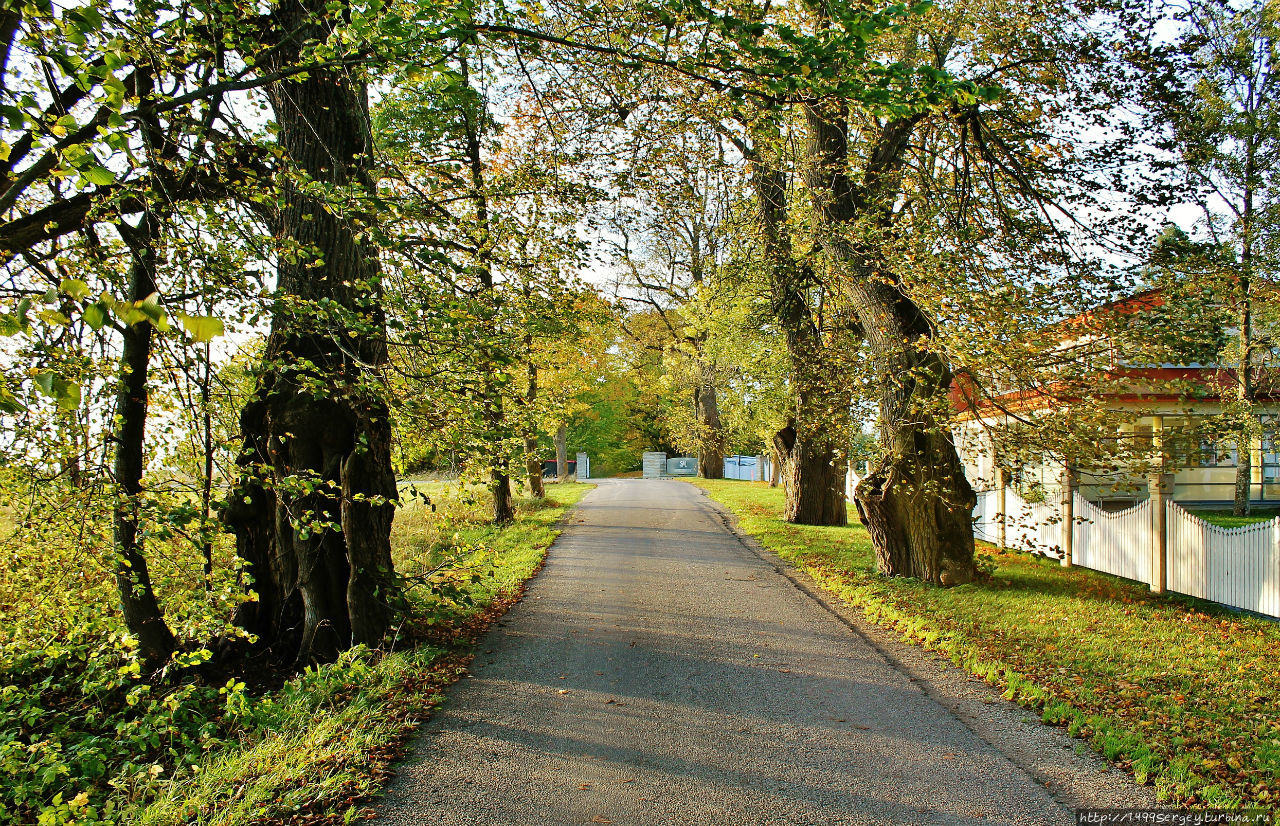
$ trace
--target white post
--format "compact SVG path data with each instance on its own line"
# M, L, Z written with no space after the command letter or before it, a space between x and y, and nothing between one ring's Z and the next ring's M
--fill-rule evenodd
M1001 552L1006 551L1006 523L1007 519L1006 508L1006 488L1008 481L1006 471L1001 467L996 470L997 495L996 500L997 544Z
M1152 559L1150 591L1157 594L1164 593L1167 587L1167 563L1168 553L1167 520L1167 504L1170 500L1173 487L1173 474L1165 473L1157 473L1151 475L1148 481L1152 508Z
M1062 477L1061 512L1062 527L1060 564L1064 567L1072 567L1073 563L1074 528L1074 494L1078 484L1078 476L1070 461L1065 461Z
M1272 550L1273 554L1271 564L1273 576L1272 582L1273 590L1271 596L1271 615L1280 617L1280 515L1272 521Z
M1173 475L1165 472L1168 463L1163 432L1163 417L1155 414L1152 427L1153 446L1157 452L1158 470L1149 477L1148 484L1151 501L1152 537L1150 581L1150 589L1152 593L1163 594L1167 587L1167 555L1168 549L1166 515L1166 504L1172 492Z

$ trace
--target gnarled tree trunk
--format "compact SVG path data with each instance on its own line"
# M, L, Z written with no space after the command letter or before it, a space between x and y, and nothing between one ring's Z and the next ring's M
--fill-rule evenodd
M773 442L785 491L784 520L800 524L838 526L847 525L847 508L839 466L840 452L832 439L820 434L816 397L834 384L830 365L826 364L821 335L812 317L806 292L815 279L795 261L788 226L788 206L785 177L779 165L766 157L767 147L739 144L752 163L751 179L758 201L762 237L771 292L771 309L784 333L789 362L795 417L774 436ZM756 134L759 140L777 139L776 129L773 134Z
M279 128L279 143L296 176L283 182L284 203L273 229L298 252L279 256L277 282L282 298L276 305L256 396L242 413L241 479L225 513L236 534L238 553L246 560L257 599L242 606L237 620L278 658L302 664L330 659L352 644L378 645L389 624L395 591L389 536L396 490L391 461L392 420L374 372L387 362L377 251L365 235L371 216L336 213L304 190L299 178L351 191L347 201L371 190L367 97L363 84L338 71L316 70L299 80L278 81L267 88ZM273 57L281 66L293 59L304 41L325 39L324 5L287 4L276 11L276 21L283 40Z
M714 368L704 364L700 368L699 384L695 391L695 415L699 447L699 472L702 477L708 479L722 479L724 474L725 442L718 404Z
M938 354L929 348L934 330L893 273L882 271L872 243L860 241L892 228L892 209L901 188L901 169L909 140L920 115L886 122L869 153L860 179L849 178L848 118L838 102L814 102L805 107L810 136L806 177L818 214L822 247L834 270L840 274L846 293L862 327L877 373L881 376L879 406L883 459L854 491L884 574L916 577L942 586L970 582L976 575L971 513L977 499L967 480L950 435L937 415L946 403L952 375Z
M838 455L830 442L817 438L801 438L795 426L791 424L774 434L773 442L776 454L782 458L780 472L786 495L783 519L788 522L809 525L842 526L847 524L847 503L844 495L843 474L837 460Z

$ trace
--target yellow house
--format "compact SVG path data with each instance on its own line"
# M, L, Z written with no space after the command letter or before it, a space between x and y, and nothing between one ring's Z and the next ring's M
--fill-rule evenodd
M1091 367L1101 367L1114 389L1101 395L1102 404L1120 423L1114 438L1126 446L1129 457L1143 456L1145 460L1121 460L1118 469L1074 468L1074 481L1083 497L1109 508L1126 507L1149 497L1149 470L1162 468L1173 500L1200 505L1227 503L1234 501L1238 453L1234 444L1210 442L1187 434L1201 432L1196 423L1222 414L1224 398L1230 399L1236 391L1235 369L1213 364L1128 365L1102 335L1078 334L1055 349L1070 358L1088 358ZM993 396L967 391L973 382L961 371L951 394L957 414L953 437L970 481L978 491L998 488L1001 472L994 463L993 434L1021 419L1052 415L1062 399L1048 392L1011 391ZM1280 505L1280 380L1274 368L1255 367L1251 376L1257 389L1253 406L1261 435L1251 446L1250 501L1257 505ZM1006 482L1031 498L1059 496L1065 479L1064 461L1047 450L1044 456L1002 470ZM1107 310L1124 315L1161 303L1158 291L1150 291L1110 306Z

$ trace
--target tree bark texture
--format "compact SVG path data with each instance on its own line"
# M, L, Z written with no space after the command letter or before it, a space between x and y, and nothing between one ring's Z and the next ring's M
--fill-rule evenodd
M699 471L702 477L708 479L722 479L724 474L725 449L723 430L718 405L715 369L705 363L700 365L699 383L695 391L695 421L697 429L699 449Z
M149 320L124 327L121 362L121 377L117 392L115 451L113 472L117 493L113 516L113 529L116 553L115 576L126 626L137 639L142 659L152 668L163 665L177 648L177 641L166 622L153 589L140 532L140 512L145 464L144 447L149 398L148 381L154 329ZM137 303L156 292L154 240L156 229L150 216L145 216L137 229L122 227L121 232L134 255L129 274L128 299Z
M539 499L544 498L546 494L542 471L542 461L540 457L538 439L536 434L525 437L526 469L529 488L532 496Z
M786 495L783 519L788 522L809 525L842 526L847 524L847 505L844 493L844 475L837 459L838 455L829 442L814 438L802 439L794 426L789 425L776 433L773 438L775 453L782 458L780 473Z
M277 82L266 89L279 126L279 142L295 175L283 181L283 204L273 230L298 253L279 255L277 301L256 394L242 413L241 479L225 515L235 530L239 555L246 561L257 599L242 606L237 621L277 658L301 664L331 659L352 644L378 645L392 617L395 589L389 538L396 490L391 461L392 430L389 410L378 385L377 372L387 361L377 250L361 231L373 218L330 210L301 187L299 179L351 190L351 198L371 190L367 95L362 83L338 71L313 71L301 80ZM276 21L285 39L274 56L283 66L296 52L296 45L308 39L324 40L323 9L288 3L277 10Z
M488 341L480 347L479 360L485 372L482 384L482 419L491 444L505 443L511 433L506 420L501 386L494 378L494 373L502 368L493 342L498 336L496 321L500 299L495 287L492 256L493 237L490 224L490 217L482 142L484 98L478 91L472 102L462 104L462 111L466 154L472 189L470 195L475 211L477 257L482 299L491 302L483 310L483 324ZM492 498L492 522L496 525L504 525L514 520L514 509L512 497L510 459L505 450L494 450L489 469L489 488ZM464 51L458 55L462 82L470 84L468 57Z
M527 479L531 495L539 500L545 497L539 441L533 414L538 392L538 368L532 357L532 335L526 335L526 350L530 355L527 372L526 410L527 420L526 425L527 429L524 440Z
M1260 421L1255 413L1256 395L1252 365L1253 350L1251 289L1252 273L1252 247L1247 238L1242 253L1242 272L1238 280L1239 305L1237 315L1239 348L1241 352L1236 379L1238 423L1236 429L1237 464L1234 481L1233 514L1237 516L1249 515L1251 508L1252 469L1252 453L1255 436L1260 436Z
M855 494L884 574L916 577L941 586L971 582L976 575L971 513L976 501L950 435L938 413L946 404L952 373L930 345L934 330L893 273L881 270L873 238L893 228L892 206L901 191L901 166L919 115L886 122L865 159L859 179L850 178L847 117L838 103L807 104L806 117L810 133L806 178L817 210L823 250L841 282L866 338L880 381L878 405L883 458L858 485Z
M1246 152L1244 174L1245 184L1241 214L1241 239L1240 272L1237 284L1239 293L1238 320L1238 336L1240 352L1238 383L1238 396L1243 420L1240 424L1237 445L1238 460L1235 481L1233 514L1237 516L1249 515L1251 508L1250 496L1252 481L1252 446L1255 434L1260 436L1260 423L1255 412L1256 397L1252 370L1254 343L1253 337L1252 296L1254 262L1255 184L1257 177L1257 136L1249 136L1245 141Z
M564 424L560 424L554 436L554 440L557 469L557 477L560 482L567 482L569 475L568 471L567 426Z
M820 432L832 413L822 411L817 398L838 380L824 355L822 337L811 313L806 291L812 280L795 260L788 225L787 180L779 164L770 162L765 144L772 135L757 135L757 144L743 147L752 163L751 181L758 201L761 231L771 294L771 310L784 333L790 371L793 412L792 420L773 439L785 493L784 520L800 524L838 526L847 525L847 511L838 445Z

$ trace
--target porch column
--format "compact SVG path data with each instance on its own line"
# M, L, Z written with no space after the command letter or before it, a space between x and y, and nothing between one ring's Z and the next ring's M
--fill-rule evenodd
M1062 475L1061 510L1062 527L1060 564L1064 567L1073 567L1074 522L1074 494L1078 487L1078 474L1073 464L1068 460L1064 462Z
M1006 502L1006 489L1008 482L1007 473L1003 467L996 467L996 474L996 514L998 547L1002 553L1006 551L1006 523L1007 519Z
M1173 474L1167 472L1168 458L1166 450L1162 416L1157 415L1153 417L1153 445L1157 452L1157 470L1147 478L1152 509L1151 576L1150 589L1152 593L1161 594L1165 592L1167 587L1167 547L1166 504L1173 492Z

